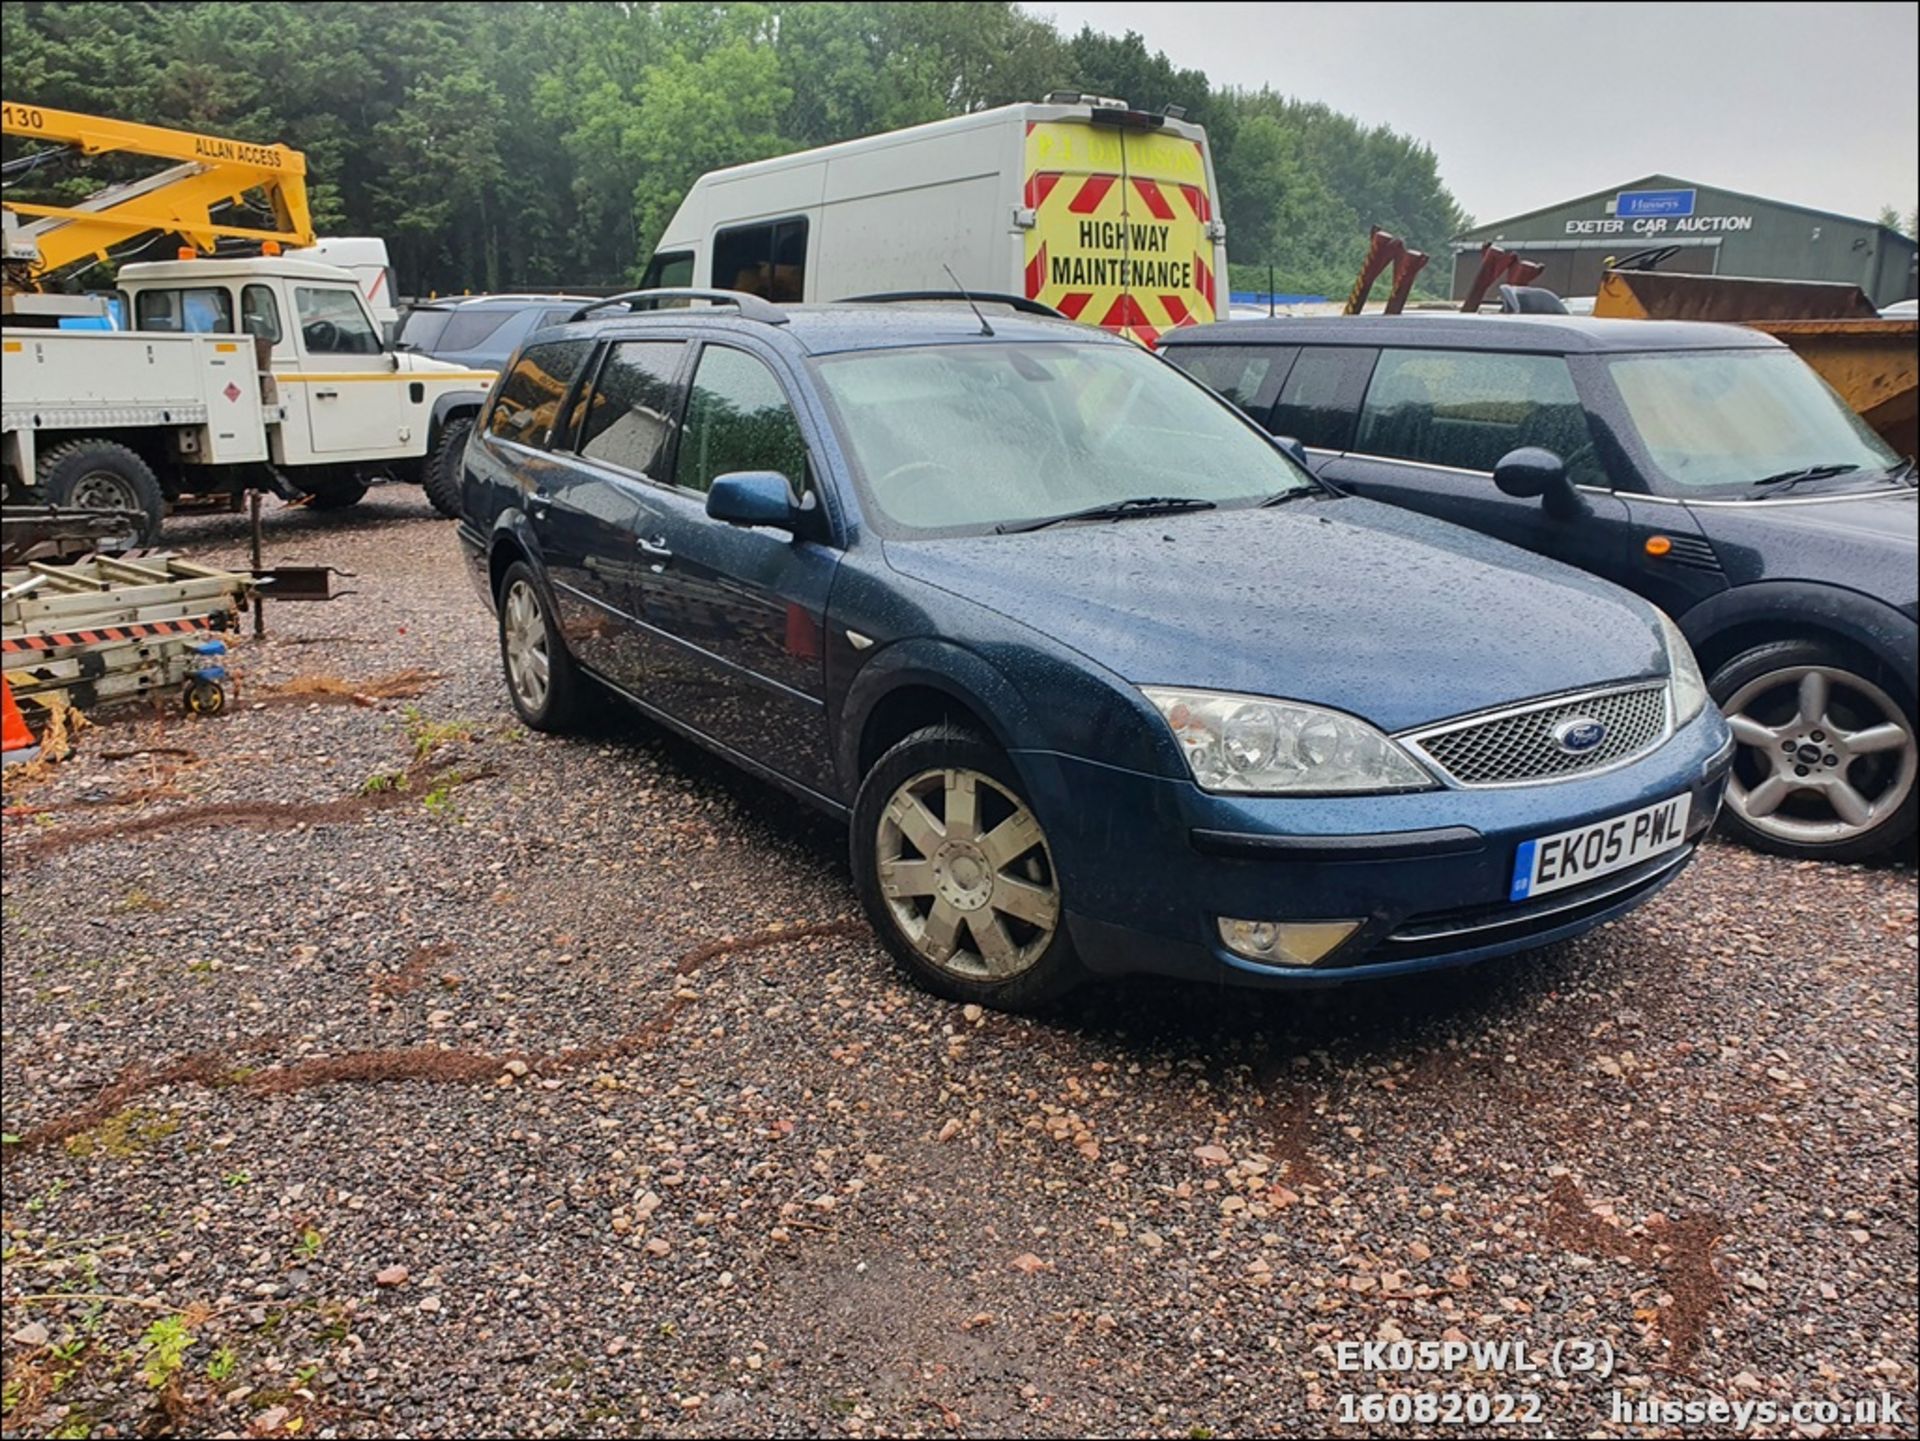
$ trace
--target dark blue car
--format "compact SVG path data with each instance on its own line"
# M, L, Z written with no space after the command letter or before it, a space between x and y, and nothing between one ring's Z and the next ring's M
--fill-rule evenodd
M1741 744L1728 789L1724 827L1751 845L1803 859L1853 860L1910 848L1920 813L1915 671L1920 648L1914 464L1894 453L1798 356L1772 337L1742 326L1535 315L1411 315L1259 320L1191 328L1166 337L1166 357L1225 393L1271 431L1301 441L1317 475L1344 490L1467 526L1629 587L1672 614L1688 637Z
M530 727L561 730L609 693L850 824L853 876L878 935L914 977L944 995L1006 1007L1037 1004L1091 972L1151 971L1265 985L1321 984L1475 960L1579 934L1634 907L1676 874L1716 815L1733 746L1683 639L1653 606L1593 577L1424 516L1333 493L1208 390L1127 341L1000 307L871 304L785 308L721 291L718 304L646 313L601 308L532 338L502 380L467 454L460 538L498 623L512 704Z

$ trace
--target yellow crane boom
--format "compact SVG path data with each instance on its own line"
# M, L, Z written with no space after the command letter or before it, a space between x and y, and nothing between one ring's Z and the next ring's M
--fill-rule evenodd
M7 201L4 208L28 223L7 227L8 270L20 265L30 283L88 257L104 260L113 249L152 232L175 232L196 249L211 252L219 238L235 238L293 246L310 246L315 239L306 190L304 154L281 144L263 145L3 100L0 104L0 128L6 135L68 146L87 156L122 152L177 162L154 176L107 188L75 204L62 206ZM215 218L215 211L233 204L256 191L274 216L274 229L236 225Z

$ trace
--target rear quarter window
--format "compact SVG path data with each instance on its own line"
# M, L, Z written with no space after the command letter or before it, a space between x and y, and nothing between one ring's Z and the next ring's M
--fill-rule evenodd
M1273 434L1290 437L1311 448L1335 451L1348 450L1354 435L1356 414L1377 354L1373 349L1342 347L1304 347L1291 369L1266 424Z
M1251 345L1170 345L1165 353L1176 366L1208 386L1264 424L1279 391L1300 351L1297 346Z
M448 320L436 343L436 349L453 352L465 351L477 348L498 332L508 321L520 312L510 310L458 311Z
M501 383L486 422L486 430L494 439L543 448L559 414L560 405L592 346L589 340L570 340L534 345L523 351Z

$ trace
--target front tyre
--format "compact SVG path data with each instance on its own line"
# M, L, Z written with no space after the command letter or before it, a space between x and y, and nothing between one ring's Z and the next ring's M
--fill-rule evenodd
M1086 976L1066 929L1059 876L1044 832L1005 753L969 730L943 724L916 731L885 753L865 777L856 800L851 831L852 866L857 890L873 927L899 964L924 988L951 999L1011 1010L1032 1009L1067 992Z
M427 498L437 512L445 517L456 518L461 514L464 458L473 427L471 418L457 418L447 423L425 467L423 485Z
M1912 713L1883 688L1882 678L1847 652L1817 642L1794 640L1758 646L1733 658L1713 675L1709 689L1727 717L1738 746L1722 815L1723 830L1758 849L1802 859L1855 861L1885 853L1912 838L1916 828L1916 775L1920 761Z
M565 732L576 728L581 717L582 678L565 647L531 567L523 561L514 561L502 577L498 599L498 621L501 656L510 699L519 717L530 728L545 732Z

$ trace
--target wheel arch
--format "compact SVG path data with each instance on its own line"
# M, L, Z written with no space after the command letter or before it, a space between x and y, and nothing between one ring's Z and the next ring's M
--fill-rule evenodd
M851 796L878 757L911 732L943 721L970 726L1011 755L1018 770L1017 739L1023 728L1026 707L1015 687L984 658L952 642L930 638L892 646L856 673L843 704L835 760L846 795Z
M429 456L437 445L446 426L457 419L476 419L486 399L486 392L478 390L452 390L437 396L432 407L426 447Z
M1915 705L1914 676L1917 650L1915 623L1893 606L1868 595L1835 586L1805 582L1766 582L1719 593L1689 610L1678 620L1708 678L1738 655L1764 643L1786 640L1804 640L1834 646L1872 664L1876 679L1891 682L1890 690L1912 711Z

